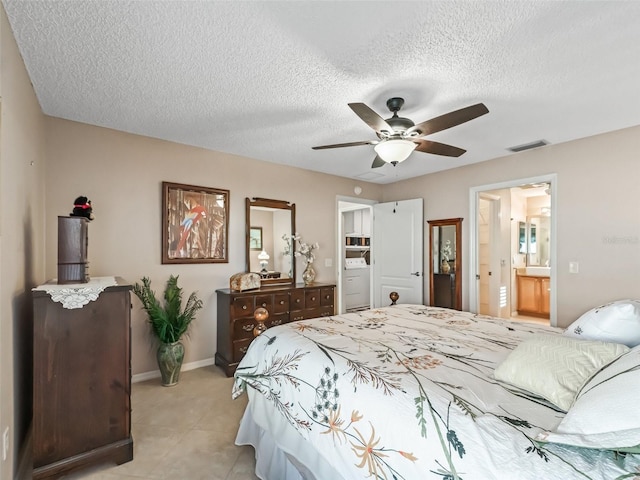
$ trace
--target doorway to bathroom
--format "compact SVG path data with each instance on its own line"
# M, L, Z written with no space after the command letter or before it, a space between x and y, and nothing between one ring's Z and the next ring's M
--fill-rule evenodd
M556 174L478 187L471 190L471 217L475 219L471 224L471 268L470 309L480 314L555 325L556 312L555 305L555 202Z

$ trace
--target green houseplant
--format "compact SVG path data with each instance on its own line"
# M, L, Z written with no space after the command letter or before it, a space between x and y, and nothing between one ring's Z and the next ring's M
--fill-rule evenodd
M184 355L184 346L180 341L183 335L187 334L190 326L198 310L202 308L202 302L193 291L189 297L183 310L182 307L182 289L178 285L178 276L171 275L166 284L164 292L164 304L160 303L151 287L151 283L148 277L142 277L142 283L136 283L133 287L134 294L139 298L148 317L152 332L160 343L157 352L158 365L161 373L163 386L172 386L178 383L181 368Z

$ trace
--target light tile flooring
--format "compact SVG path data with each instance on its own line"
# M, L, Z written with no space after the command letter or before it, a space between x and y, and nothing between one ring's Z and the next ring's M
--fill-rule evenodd
M249 446L238 447L233 443L247 400L246 394L235 400L231 400L232 378L226 378L218 367L212 366L182 372L178 385L171 387L162 387L159 379L132 384L132 433L134 444L134 460L118 466L109 465L63 477L64 479L109 480L171 479L192 480L258 480L254 473L255 466L254 449Z

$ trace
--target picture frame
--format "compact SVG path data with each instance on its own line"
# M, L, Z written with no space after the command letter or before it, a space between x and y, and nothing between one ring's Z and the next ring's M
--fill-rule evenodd
M162 264L217 263L228 263L228 235L230 190L166 182L162 182Z
M249 245L251 250L262 250L263 246L262 237L262 227L250 227Z

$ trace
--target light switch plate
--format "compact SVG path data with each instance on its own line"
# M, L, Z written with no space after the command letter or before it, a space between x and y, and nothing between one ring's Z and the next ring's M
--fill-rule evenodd
M569 273L573 273L575 274L579 272L579 263L576 261L573 261L569 262Z

